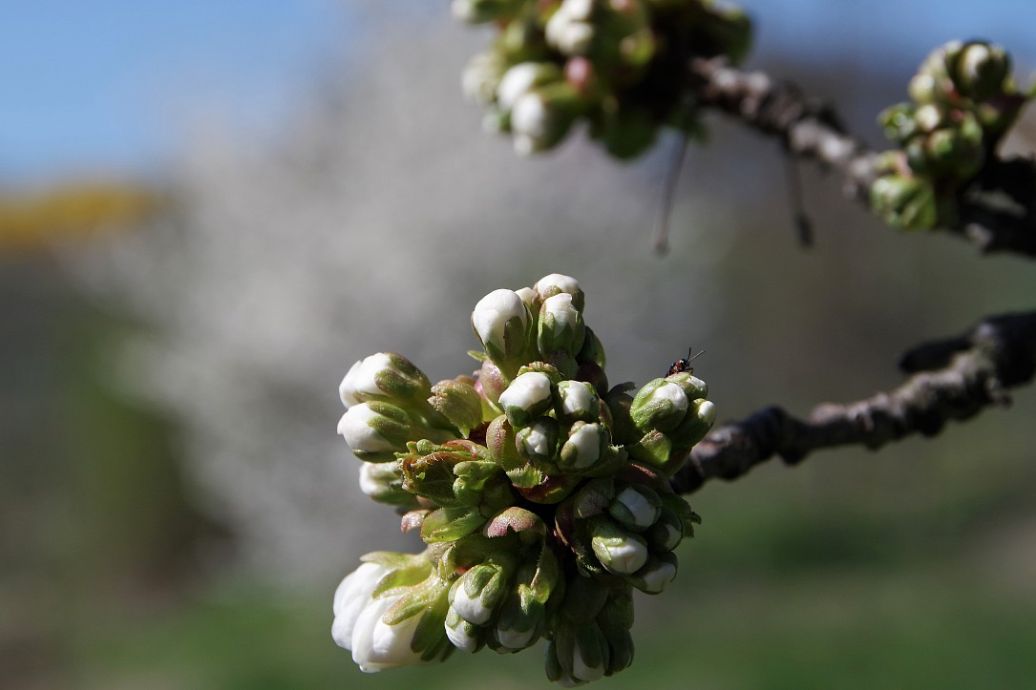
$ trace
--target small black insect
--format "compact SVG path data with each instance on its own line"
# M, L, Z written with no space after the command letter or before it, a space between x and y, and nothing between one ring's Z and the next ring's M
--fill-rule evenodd
M687 357L676 360L668 369L667 376L683 372L687 372L693 374L694 370L690 363L695 359L704 354L704 350L692 355L693 347L689 347Z

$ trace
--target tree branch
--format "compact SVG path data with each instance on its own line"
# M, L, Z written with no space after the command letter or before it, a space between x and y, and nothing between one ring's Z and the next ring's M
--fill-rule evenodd
M904 355L899 368L913 375L897 389L848 404L823 404L815 408L806 420L797 419L779 407L764 408L742 421L717 428L694 448L686 464L673 479L674 489L681 493L692 493L713 477L733 480L776 455L789 465L796 465L814 451L845 445L861 445L873 450L916 433L929 437L938 434L948 421L970 419L988 406L1010 404L1005 389L1031 382L1036 372L1036 311L988 318L964 335L920 345Z
M764 73L743 71L730 67L723 59L699 60L692 63L692 77L699 104L721 111L763 134L777 138L791 155L818 163L824 168L836 170L843 178L847 195L869 206L869 189L877 176L876 169L879 153L846 132L832 109L820 101L806 96L793 84L776 82ZM982 252L1013 252L1036 258L1036 164L1028 158L993 159L969 186L975 193L964 194L960 201L959 219L943 230L974 243Z

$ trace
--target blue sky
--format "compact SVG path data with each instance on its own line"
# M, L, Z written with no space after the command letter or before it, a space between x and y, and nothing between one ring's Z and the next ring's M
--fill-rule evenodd
M306 91L316 71L349 42L348 8L358 0L177 0L168 3L131 0L37 0L7 3L0 25L0 83L5 87L0 103L0 180L45 178L83 171L149 170L169 155L184 132L184 120L200 104L210 105L245 127L271 122L286 113L294 94ZM880 71L914 65L930 47L952 37L988 36L1012 48L1025 66L1036 66L1036 3L1031 0L970 1L936 0L744 0L759 24L759 55L790 52L802 59L828 60L836 50L853 60L871 60ZM383 0L404 8L405 0ZM448 0L422 0L442 4L444 14Z

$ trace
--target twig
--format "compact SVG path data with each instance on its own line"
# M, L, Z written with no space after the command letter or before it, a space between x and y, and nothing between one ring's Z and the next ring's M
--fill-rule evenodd
M835 170L842 176L846 194L866 204L871 186L877 175L878 152L846 133L832 110L818 101L806 97L793 85L776 82L762 72L746 72L730 67L722 59L699 60L692 64L692 77L699 104L725 113L763 134L780 139L791 156L816 162L826 169ZM971 186L978 194L964 194L960 200L959 218L943 230L974 243L982 252L1012 252L1036 258L1036 165L1028 158L996 159L986 166ZM995 197L999 191L1014 203L1005 209Z
M1036 311L988 318L964 335L920 345L903 356L899 367L912 376L897 389L848 404L823 404L815 408L806 420L796 418L777 406L763 409L742 421L717 428L692 450L689 460L673 479L673 487L680 493L692 493L712 478L735 479L747 473L751 468L777 455L789 466L799 463L816 450L848 445L860 445L873 450L914 434L936 436L948 421L970 419L988 406L1009 404L1005 389L1031 382L1036 372Z

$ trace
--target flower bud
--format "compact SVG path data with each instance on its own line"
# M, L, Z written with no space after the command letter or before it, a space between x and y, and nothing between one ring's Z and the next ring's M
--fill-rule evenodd
M905 176L897 174L880 176L871 186L870 195L871 207L890 225L906 229L930 229L936 226L938 219L938 212L934 189L930 181L914 176Z
M629 578L629 582L639 590L648 594L657 594L662 592L665 588L676 576L678 562L675 554L665 553L651 558L643 568L639 570Z
M402 473L398 462L388 462L380 463L362 462L359 477L359 485L362 492L373 500L385 504L408 508L415 507L416 497L404 490Z
M633 444L643 435L634 423L630 414L633 398L627 391L632 388L633 384L628 383L618 385L609 390L604 397L605 402L612 420L612 435L616 442L622 444Z
M508 421L505 415L500 415L491 422L486 432L486 445L493 460L507 472L524 464L524 460L518 452L516 445L516 435L514 429Z
M404 451L406 442L420 435L421 427L415 425L407 413L401 408L386 402L374 401L355 405L349 408L339 422L338 433L343 436L357 458L370 462L384 462L395 459L395 453Z
M539 351L546 357L556 353L563 353L574 365L574 358L583 346L585 335L585 329L581 312L574 306L572 294L559 293L544 300L539 314L537 343Z
M373 400L383 400L403 404L421 401L430 393L430 382L424 374L406 358L394 353L377 353L355 363L343 379L339 389L341 399L347 407L356 404Z
M497 88L506 68L506 64L499 54L494 52L476 54L468 63L462 74L462 91L467 98L483 106L489 105L494 101Z
M594 24L590 21L593 13L593 0L565 0L546 24L545 31L547 42L563 54L568 56L585 55L589 50L595 35Z
M482 563L471 568L455 582L450 591L450 605L464 620L476 625L484 625L490 621L496 608L507 594L508 573L502 566L492 563Z
M559 439L559 431L557 421L548 417L540 417L527 426L520 429L516 436L516 446L520 454L525 458L535 463L552 463L556 456Z
M585 304L585 295L575 278L562 274L555 273L542 277L532 288L539 297L541 302L560 294L567 294L571 296L573 305L579 312L583 311Z
M643 431L654 430L665 432L673 430L684 418L690 405L687 395L681 386L665 379L654 379L638 391L630 407L630 416L636 427Z
M606 458L610 449L610 436L606 428L602 424L577 422L572 427L569 435L560 451L559 466L566 470L579 472L589 470Z
M436 576L431 576L430 564L421 557L402 554L380 553L365 557L374 561L364 564L344 579L335 594L334 603L335 620L332 627L332 634L337 644L352 651L353 659L365 673L442 658L449 649L445 644L445 630L440 630L446 611L446 589Z
M955 63L954 82L961 95L978 100L985 100L1002 92L1011 69L1010 57L1001 47L984 42L977 41L965 44L957 56Z
M559 383L557 391L556 413L559 420L564 423L571 423L577 421L591 422L599 418L600 410L600 401L592 385L581 381L566 380Z
M593 681L603 677L607 668L609 659L608 643L599 627L594 622L578 625L563 620L556 626L553 641L548 645L546 666L548 677L565 685L574 685Z
M656 492L645 486L634 486L630 485L620 491L608 508L609 514L625 527L638 531L645 530L657 521L661 513L660 500Z
M489 359L485 359L482 364L477 374L476 390L480 390L483 395L486 399L494 404L498 402L500 394L507 388L509 381L503 374L498 366Z
M669 435L675 446L682 449L688 449L703 439L715 422L717 411L715 404L707 400L700 399L692 401L690 409L679 427Z
M432 408L459 430L462 436L467 437L472 429L482 425L482 400L474 386L467 380L459 379L441 381L431 388L432 395L427 399Z
M684 392L688 400L694 400L708 397L708 386L704 381L687 371L682 371L665 377L665 381L678 385Z
M608 571L621 575L630 575L641 569L647 561L649 555L646 543L643 538L622 528L609 519L599 519L594 521L591 531L591 546L596 557Z
M598 615L596 620L607 641L609 649L609 662L605 675L611 675L625 669L633 662L633 642L630 633L634 620L634 612L631 588L627 585L611 589L607 602Z
M445 620L445 632L451 644L458 649L470 653L474 653L480 650L485 643L484 629L467 621L454 609L450 607Z
M567 135L575 119L584 106L581 96L577 90L566 82L556 82L539 87L520 96L512 107L510 124L514 139L514 149L519 154L525 156L553 148Z
M532 62L525 62L513 66L503 75L497 90L497 101L501 108L507 111L511 111L521 97L542 85L559 81L562 77L561 71L554 63Z
M500 396L499 405L503 410L511 424L516 428L526 425L529 421L550 409L553 404L552 387L550 378L547 374L537 371L528 371L517 376Z
M674 550L684 538L684 526L678 515L667 507L663 507L657 520L645 534L652 549L657 552L668 552Z
M478 302L472 314L472 323L475 331L490 358L504 373L513 372L525 361L525 356L530 348L532 337L532 318L525 304L514 291L499 288L490 293Z

